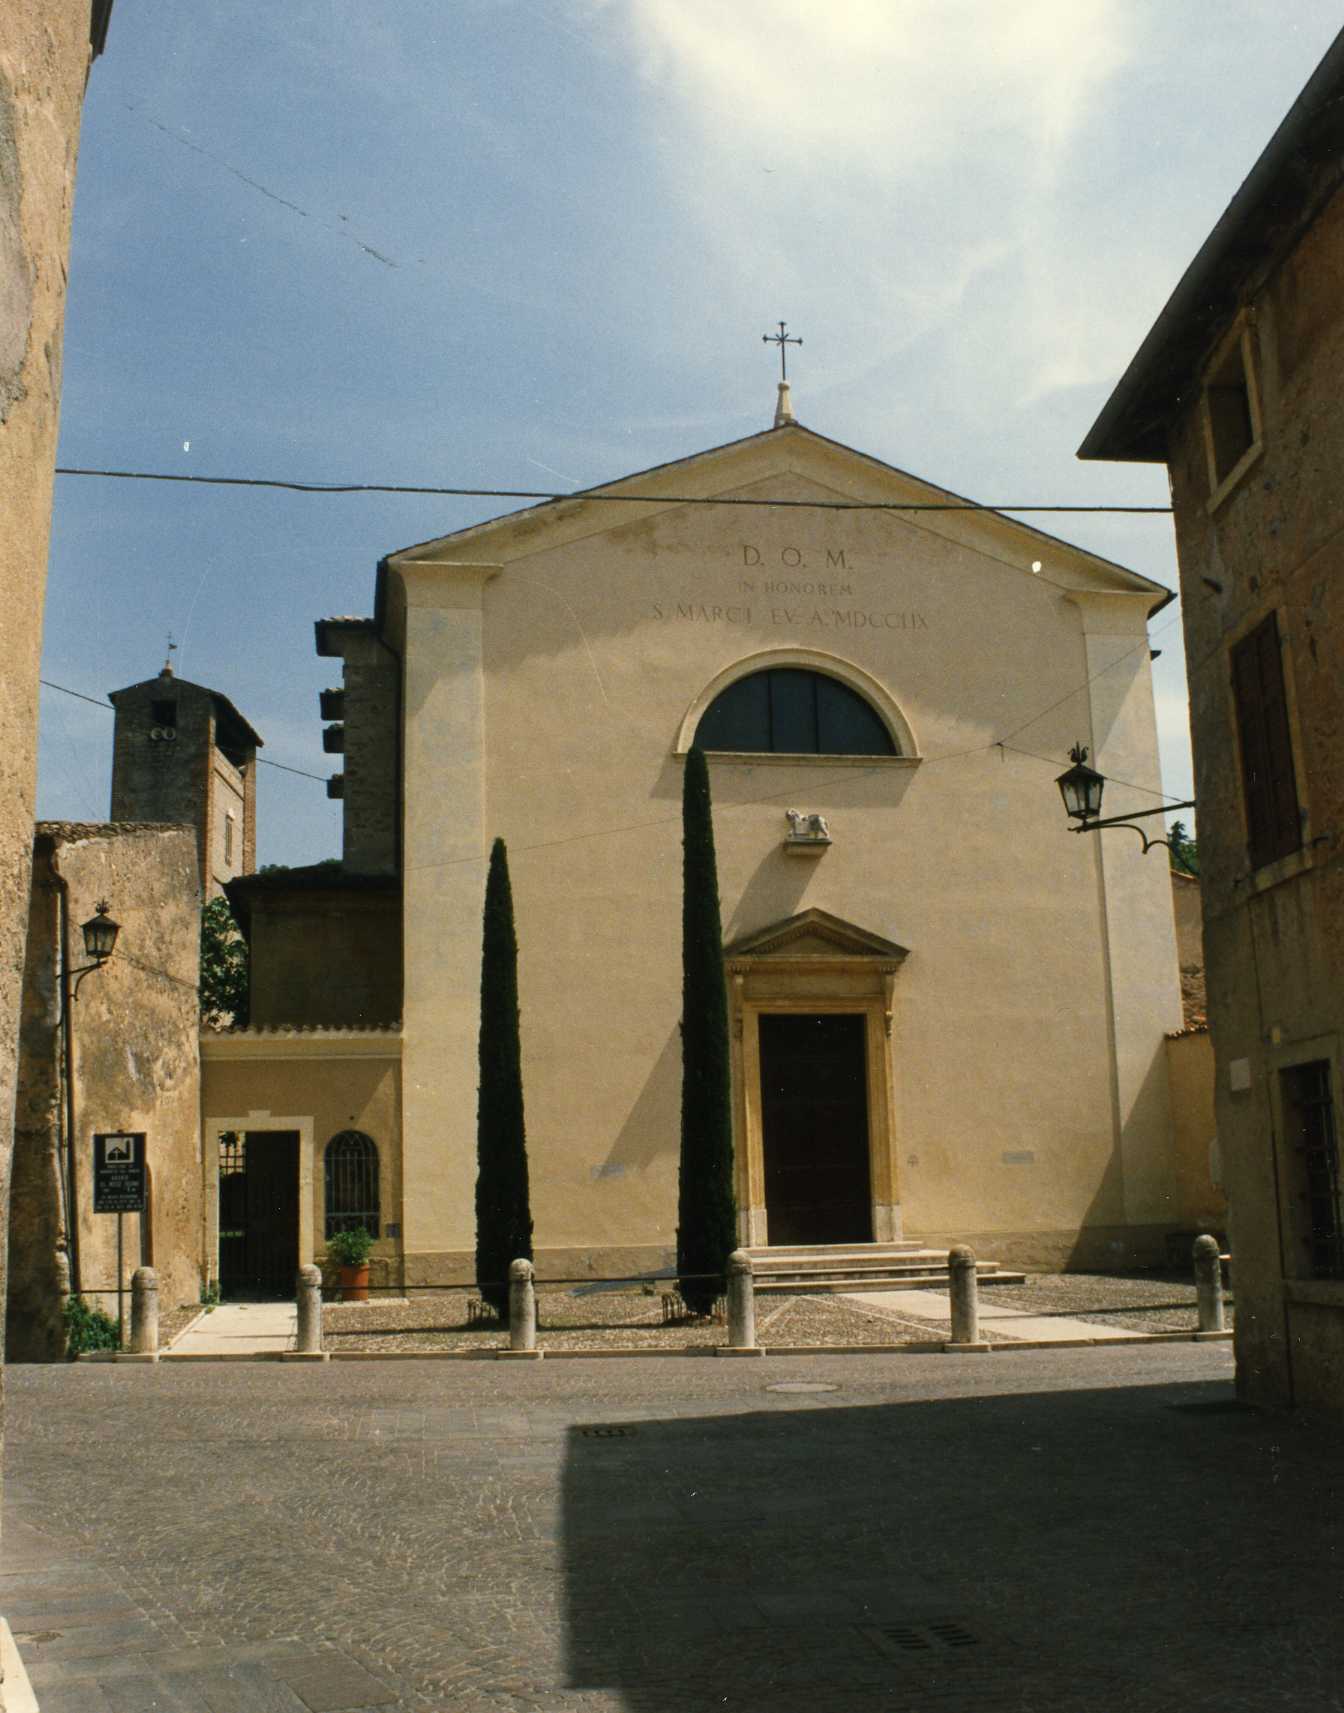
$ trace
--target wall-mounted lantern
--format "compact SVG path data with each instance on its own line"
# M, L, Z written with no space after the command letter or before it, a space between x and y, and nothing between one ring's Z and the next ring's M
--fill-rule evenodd
M74 979L70 994L71 999L77 997L79 985L87 974L103 967L113 953L121 927L110 915L108 904L104 901L97 904L95 915L80 925L86 954L92 961L67 972Z
M1068 816L1079 823L1068 830L1076 833L1091 832L1113 827L1128 827L1141 837L1144 855L1155 845L1162 845L1171 850L1170 841L1164 838L1149 838L1141 828L1132 824L1138 820L1196 807L1194 800L1166 804L1157 808L1104 819L1099 818L1105 777L1087 765L1088 749L1076 743L1069 753L1074 765L1056 779Z

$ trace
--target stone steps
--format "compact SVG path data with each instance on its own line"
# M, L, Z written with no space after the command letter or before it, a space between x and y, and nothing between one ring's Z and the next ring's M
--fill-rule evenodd
M914 1241L867 1244L815 1245L790 1245L749 1248L756 1291L833 1292L948 1286L947 1251L924 1248ZM981 1285L1023 1283L1025 1274L1002 1269L996 1261L977 1260L977 1276Z

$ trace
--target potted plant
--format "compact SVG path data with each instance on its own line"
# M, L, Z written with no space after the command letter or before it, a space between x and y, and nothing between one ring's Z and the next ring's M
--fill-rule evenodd
M371 1234L362 1225L335 1233L327 1240L327 1256L337 1264L342 1302L367 1302L369 1298L369 1257L373 1242Z

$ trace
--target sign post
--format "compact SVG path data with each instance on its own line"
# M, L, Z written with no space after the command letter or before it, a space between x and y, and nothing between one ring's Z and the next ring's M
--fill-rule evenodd
M117 1214L117 1311L119 1348L124 1341L124 1216L128 1212L144 1213L146 1206L146 1132L123 1133L97 1133L94 1137L94 1179L93 1212Z

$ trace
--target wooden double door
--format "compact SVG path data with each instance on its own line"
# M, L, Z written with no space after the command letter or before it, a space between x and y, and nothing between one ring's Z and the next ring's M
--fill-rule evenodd
M869 1242L873 1236L865 1017L851 1013L763 1013L759 1017L762 1135L765 1199L770 1245Z

